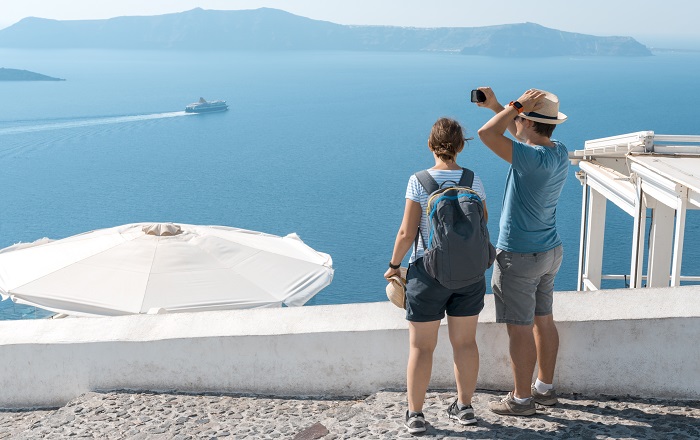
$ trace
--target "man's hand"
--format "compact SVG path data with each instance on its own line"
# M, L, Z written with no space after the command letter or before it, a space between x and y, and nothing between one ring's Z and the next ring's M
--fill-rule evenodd
M530 89L525 91L521 97L517 100L523 107L523 112L528 113L540 109L543 105L543 100L545 96L545 93L539 90L535 89Z
M489 87L479 87L478 90L482 91L486 97L485 101L476 103L479 107L483 107L488 108L497 113L501 111L503 107L498 101L493 90Z

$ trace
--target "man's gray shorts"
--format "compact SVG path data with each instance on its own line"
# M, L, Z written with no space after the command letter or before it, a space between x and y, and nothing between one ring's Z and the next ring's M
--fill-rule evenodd
M562 245L548 251L539 253L514 253L498 249L492 277L492 288L495 300L497 322L520 325L533 325L535 315L540 316L552 314L554 279L561 265L563 253Z

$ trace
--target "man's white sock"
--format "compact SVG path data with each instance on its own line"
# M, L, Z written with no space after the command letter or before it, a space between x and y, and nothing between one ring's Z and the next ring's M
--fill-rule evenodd
M513 398L515 402L522 405L527 404L530 402L531 397L529 398L522 398L516 397L513 393Z
M544 394L550 390L554 388L552 384L547 384L537 379L535 383L535 388L538 393Z

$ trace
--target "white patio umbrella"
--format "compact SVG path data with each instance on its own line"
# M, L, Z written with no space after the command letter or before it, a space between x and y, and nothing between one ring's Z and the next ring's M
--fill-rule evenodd
M138 223L97 230L55 241L43 239L31 244L16 245L0 250L0 295L16 302L72 315L111 315L267 307L302 305L332 281L333 269L330 255L318 252L307 246L295 233L282 237L258 232L222 226L205 226L165 223Z

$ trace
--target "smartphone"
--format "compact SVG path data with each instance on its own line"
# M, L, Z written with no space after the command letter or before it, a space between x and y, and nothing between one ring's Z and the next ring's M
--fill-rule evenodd
M484 102L486 99L485 93L479 90L472 90L471 93L471 102Z

